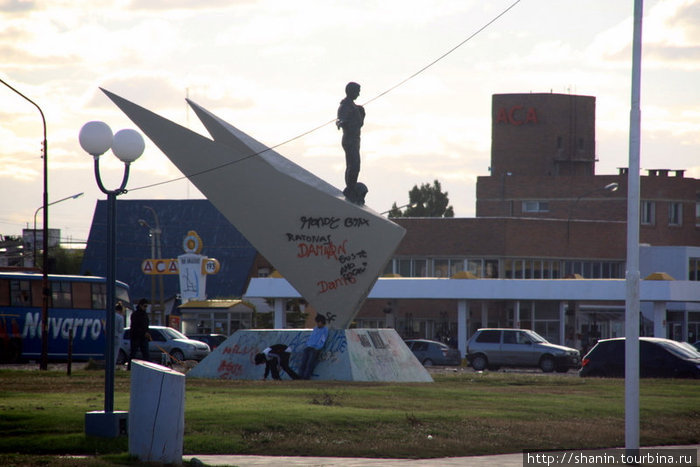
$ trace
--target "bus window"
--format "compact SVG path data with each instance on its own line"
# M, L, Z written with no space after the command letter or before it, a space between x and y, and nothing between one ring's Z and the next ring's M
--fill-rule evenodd
M32 290L30 281L20 280L10 280L10 286L11 306L29 306L31 303L31 295Z
M92 305L91 286L88 282L72 282L72 291L73 307L80 309L90 309Z
M72 304L71 295L71 283L66 281L56 281L50 283L51 290L52 306L58 308L71 308Z
M10 284L9 280L0 279L0 306L9 306L11 302L10 301Z
M30 297L32 307L42 307L43 298L42 287L42 281L38 280L30 281L31 292Z
M92 309L106 309L106 285L103 283L91 283Z

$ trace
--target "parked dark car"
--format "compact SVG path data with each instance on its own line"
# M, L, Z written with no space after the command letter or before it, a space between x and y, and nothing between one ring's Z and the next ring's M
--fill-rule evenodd
M227 339L228 339L228 336L221 334L193 334L186 336L191 339L200 341L208 344L212 351Z
M669 339L646 337L639 337L639 354L640 358L639 373L640 377L700 378L700 352L694 351L691 347ZM583 377L591 376L608 377L625 377L625 338L602 339L584 356L579 374Z
M410 339L405 341L406 344L416 357L424 366L441 365L461 365L461 356L458 350L451 348L445 344L437 341L422 339Z
M493 328L478 329L467 343L467 359L476 372L486 369L496 369L501 366L518 367L538 367L544 372L565 372L572 368L578 368L580 363L580 352L575 349L550 343L534 331L525 329Z

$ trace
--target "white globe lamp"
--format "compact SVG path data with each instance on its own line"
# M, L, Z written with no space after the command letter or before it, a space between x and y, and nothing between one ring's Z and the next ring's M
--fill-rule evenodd
M130 164L139 158L142 154L145 148L145 143L143 138L140 133L132 129L123 129L114 134L112 146L112 151L116 157L126 164Z
M94 157L98 157L105 153L112 145L113 141L113 136L112 131L106 123L99 121L92 121L83 125L79 134L79 141L81 146L86 152Z

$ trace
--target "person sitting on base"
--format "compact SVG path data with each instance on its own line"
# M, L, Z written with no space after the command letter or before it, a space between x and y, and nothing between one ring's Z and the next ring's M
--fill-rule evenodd
M267 379L268 374L272 373L272 378L276 380L281 380L279 370L280 366L292 379L300 379L299 375L289 367L289 363L291 352L288 346L283 344L275 344L268 347L261 352L255 355L254 360L256 365L266 364L263 380Z
M310 379L322 349L323 348L328 337L328 328L326 328L326 317L320 314L316 316L315 321L318 325L313 330L306 343L303 353L302 362L300 368L301 378L306 380Z

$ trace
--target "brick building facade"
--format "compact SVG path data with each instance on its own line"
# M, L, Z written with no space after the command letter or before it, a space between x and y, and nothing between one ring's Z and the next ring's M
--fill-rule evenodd
M614 175L595 175L595 97L554 94L502 94L493 96L492 121L492 145L490 175L477 178L476 218L406 218L394 219L408 231L385 273L409 277L451 277L460 272L467 272L482 278L520 279L558 279L570 277L620 279L625 276L627 200L627 170L622 168ZM640 243L658 247L700 247L700 180L686 177L683 170L652 169L641 175L641 214ZM356 318L357 327L394 327L405 337L445 338L456 336L457 302L448 300L368 300ZM556 304L536 301L524 302L490 301L472 309L468 334L483 326L527 327L535 330L555 342L563 341ZM566 341L584 348L592 339L622 335L624 303L599 304L573 303L567 309ZM700 327L700 310L683 311L683 336L668 335L673 338L697 338ZM699 258L687 258L687 277L675 277L679 280L700 280ZM669 321L679 318L670 310ZM651 319L643 324L651 328ZM668 329L678 329L671 322Z

